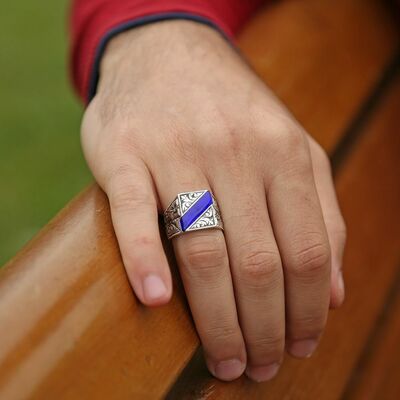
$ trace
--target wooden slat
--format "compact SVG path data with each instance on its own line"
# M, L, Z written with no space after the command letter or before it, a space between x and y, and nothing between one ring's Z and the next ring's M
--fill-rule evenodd
M351 375L353 369L365 346L383 307L387 296L397 275L400 256L400 187L399 183L400 171L400 131L398 127L398 112L400 108L400 75L397 83L372 122L352 157L346 164L337 177L337 191L349 232L348 245L344 262L347 287L347 297L343 308L330 314L327 328L317 351L311 359L301 361L286 357L280 372L274 380L257 386L244 377L228 385L206 375L202 379L197 379L197 387L187 387L183 381L169 398L184 399L203 398L203 394L207 392L207 399L297 399L338 399ZM391 338L392 343L399 340L398 335ZM398 358L391 359L398 364Z
M400 356L400 348L399 344L400 336L400 270L399 268L397 279L393 284L393 288L383 311L382 321L379 321L381 325L376 328L377 332L371 339L371 348L366 349L366 354L359 362L360 368L356 370L344 397L344 400L397 400L400 394L400 366L399 362Z
M93 186L73 202L0 272L0 398L48 398L67 399L86 398L159 398L168 390L199 344L180 287L175 292L172 302L167 306L157 309L147 309L137 303L127 282L112 229L106 198L97 186ZM337 7L346 11L338 12L329 1L310 1L292 1L265 11L244 34L240 44L260 73L295 112L302 123L331 151L361 101L379 78L384 66L392 56L397 43L394 26L378 0L340 2ZM306 374L318 376L320 369L305 361L302 368L294 366L291 359L284 368L300 377ZM346 52L341 49L355 33L361 39ZM333 31L341 31L341 45L335 44ZM334 348L325 349L319 352L328 357ZM320 15L323 22L318 34L318 19ZM337 326L333 323L332 333L339 334ZM301 66L294 55L301 53ZM362 11L353 13L356 3ZM166 246L173 264L170 248Z
M168 306L151 310L141 306L136 302L125 276L111 224L106 197L97 186L93 186L65 209L10 265L5 267L0 280L0 323L1 331L0 354L0 399L29 398L76 398L76 392L83 398L128 398L133 395L138 398L159 398L166 386L190 357L197 341L181 294L175 295Z

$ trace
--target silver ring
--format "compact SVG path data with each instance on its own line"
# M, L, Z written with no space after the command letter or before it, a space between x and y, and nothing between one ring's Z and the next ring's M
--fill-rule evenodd
M206 190L200 190L196 191L179 193L164 213L164 221L168 240L183 233L193 231L204 229L217 228L223 230L223 224L218 206L216 200L210 191Z

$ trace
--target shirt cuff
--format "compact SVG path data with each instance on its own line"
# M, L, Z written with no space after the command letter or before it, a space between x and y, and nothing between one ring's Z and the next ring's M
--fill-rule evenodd
M88 103L95 96L99 79L100 63L107 44L112 38L121 33L130 29L151 23L168 20L179 19L188 20L202 23L215 29L226 39L230 42L231 38L223 30L212 21L204 17L197 15L179 12L174 12L172 13L168 13L156 14L147 16L122 23L114 27L107 32L105 34L100 41L95 52L93 63L89 73L89 77L85 99Z
M111 0L73 0L72 5L70 25L71 37L71 51L70 56L72 77L75 87L83 99L87 102L94 96L99 76L99 66L102 54L109 40L120 32L145 24L170 19L186 19L206 24L217 29L227 37L232 38L234 34L263 0Z

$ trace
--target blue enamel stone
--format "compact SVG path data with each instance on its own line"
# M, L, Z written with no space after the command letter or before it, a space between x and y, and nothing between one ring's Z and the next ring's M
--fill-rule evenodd
M211 194L208 190L189 208L181 218L180 221L182 231L186 231L207 209L211 206L213 202Z

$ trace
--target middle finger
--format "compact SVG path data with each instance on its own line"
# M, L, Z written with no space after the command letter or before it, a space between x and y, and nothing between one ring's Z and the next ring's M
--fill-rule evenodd
M249 377L257 381L263 381L271 379L278 371L284 353L285 321L284 294L283 273L278 249L268 215L264 185L263 180L255 175L246 177L248 179L234 178L233 175L218 168L219 173L215 175L212 183L216 195L220 202L221 213L224 223L232 274L234 281L237 306L243 334L245 339L248 358L248 365L246 372Z

